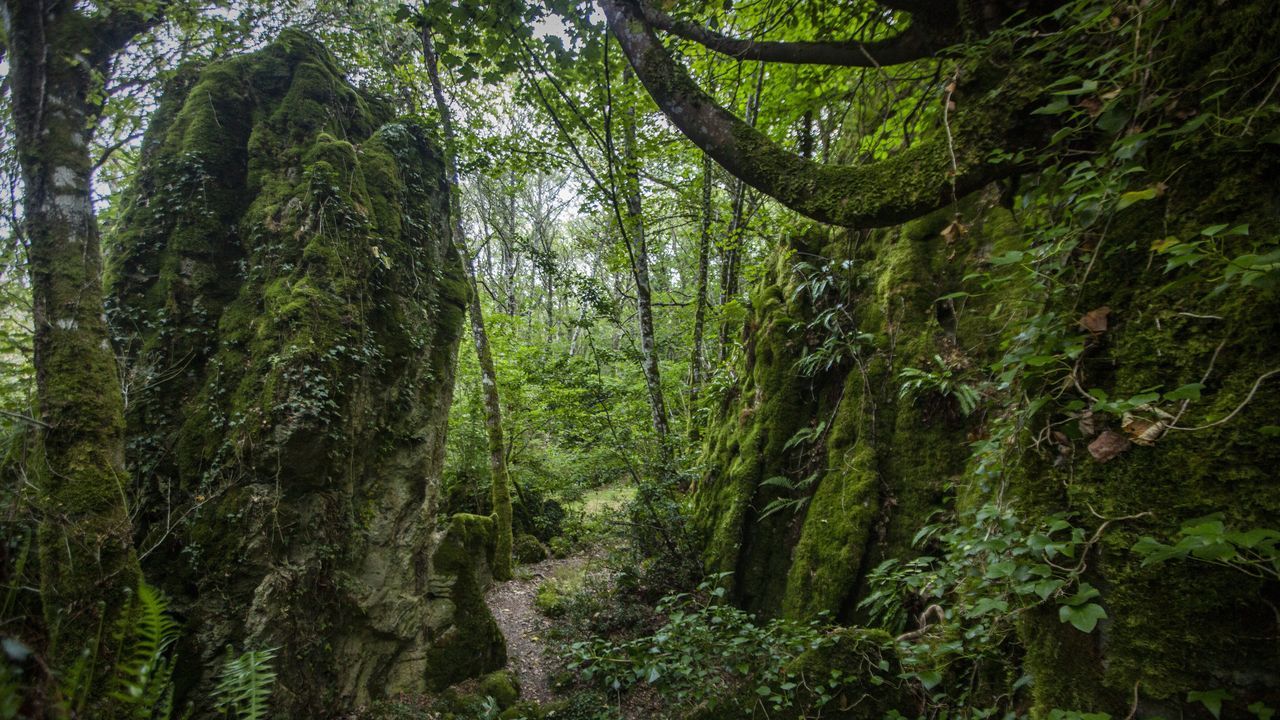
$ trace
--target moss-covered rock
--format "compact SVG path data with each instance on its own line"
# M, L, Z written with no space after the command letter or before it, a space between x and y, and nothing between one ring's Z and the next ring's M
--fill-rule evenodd
M695 528L702 534L708 571L729 571L734 601L763 613L809 619L824 611L847 622L865 621L856 604L867 595L866 574L884 559L917 557L911 540L937 509L980 505L998 495L1032 523L1065 511L1093 533L1104 518L1141 517L1109 524L1084 566L1109 617L1088 635L1061 621L1056 606L1038 608L1019 617L1022 648L1009 655L1030 673L1033 707L1167 717L1194 711L1185 701L1189 691L1225 688L1236 700L1222 712L1246 715L1248 702L1280 697L1280 650L1275 643L1277 584L1238 571L1190 561L1147 568L1131 549L1140 536L1173 539L1184 522L1219 511L1231 529L1275 528L1280 512L1280 447L1271 436L1280 413L1280 383L1258 382L1280 358L1280 291L1227 283L1215 272L1168 271L1152 245L1168 237L1195 240L1209 225L1248 226L1248 238L1214 240L1226 258L1274 246L1280 231L1280 200L1270 179L1280 172L1280 146L1257 140L1277 131L1271 126L1240 137L1207 132L1146 148L1145 169L1161 196L1119 212L1105 233L1105 248L1078 248L1072 260L1087 283L1042 299L1028 314L1026 282L985 283L1006 270L991 261L1010 250L1029 251L1045 240L1023 231L1032 210L1005 207L994 188L904 226L869 232L814 231L777 249L751 293L736 387L721 398L704 448L709 469L694 490ZM1068 412L1046 409L1035 421L1039 430L1064 429L1051 444L1027 432L1011 439L999 487L990 487L970 471L970 443L987 437L1006 406L1017 402L988 370L1037 316L1068 322L1088 348L1072 371L1076 382L1121 398L1203 382L1202 397L1179 423L1196 431L1170 431L1149 447L1138 444L1106 463L1094 461ZM1242 76L1272 70L1247 49L1280 31L1280 10L1272 3L1252 2L1219 11L1184 5L1170 18L1166 83L1195 88L1226 66ZM814 262L830 262L842 286L846 328L864 334L857 352L805 374L797 363L830 336L806 328L819 312L808 292L796 290ZM936 368L935 356L967 380L991 379L978 412L966 416L953 399L934 392L899 397L903 368ZM1108 328L1093 338L1074 323L1086 310L1109 307ZM1078 396L1060 372L1052 388L1018 388L1020 392ZM1258 106L1258 93L1243 84L1233 90L1237 108ZM779 497L793 504L765 516Z
M535 536L528 534L521 534L516 537L512 550L514 559L521 564L530 564L539 562L548 558L548 550Z
M495 523L491 517L459 513L453 516L439 540L432 558L428 595L438 624L447 628L433 639L426 655L426 673L429 689L439 690L461 681L503 667L507 660L505 641L484 600L484 592L491 582L495 548Z
M326 49L304 34L289 31L264 50L183 74L168 92L145 140L141 170L109 238L109 314L127 363L129 459L139 487L138 546L147 550L148 576L164 586L189 624L183 668L215 667L225 647L278 648L276 697L280 716L319 716L394 693L424 691L430 684L427 651L460 627L492 623L482 603L452 604L432 598L432 525L457 348L467 291L459 258L449 239L442 159L433 129L417 119L393 119L383 103L352 88ZM182 686L210 682L193 675Z
M477 691L478 695L491 698L496 702L501 709L507 709L516 703L520 695L519 685L514 676L509 671L496 671L485 676L480 680Z

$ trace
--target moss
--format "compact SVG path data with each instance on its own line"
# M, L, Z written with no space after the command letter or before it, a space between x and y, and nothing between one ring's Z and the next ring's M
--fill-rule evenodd
M488 574L493 563L495 523L491 517L459 513L452 517L432 557L431 571L434 594L447 600L452 623L433 639L426 653L425 677L430 689L439 690L465 679L501 668L507 662L505 641L484 600L483 593L491 579ZM487 562L477 565L477 558L484 558Z
M880 483L871 449L865 444L856 447L831 468L810 501L800 538L795 547L782 608L785 616L806 620L823 611L838 614L854 589L875 518L880 506Z
M520 695L520 688L514 676L509 672L504 670L491 673L481 678L477 688L477 695L491 698L496 702L500 709L508 709L516 703Z
M516 537L513 545L512 554L515 561L521 564L530 564L539 562L548 558L548 549L535 537L528 534L521 534Z
M393 120L385 105L353 89L323 46L304 34L288 31L263 51L213 64L174 83L144 143L144 161L125 212L110 239L109 309L135 388L128 412L129 459L140 487L139 545L149 547L164 539L150 558L181 611L192 618L193 652L219 652L223 646L282 646L277 710L283 714L326 715L392 692L420 692L427 687L425 649L452 626L448 602L428 596L432 515L466 290L459 257L449 241L442 160L431 128L415 119ZM456 561L485 566L483 555Z

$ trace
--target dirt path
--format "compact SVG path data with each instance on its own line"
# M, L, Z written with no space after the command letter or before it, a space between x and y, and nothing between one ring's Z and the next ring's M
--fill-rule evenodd
M510 581L495 584L486 595L486 601L506 640L508 656L508 668L516 677L520 685L522 699L545 703L552 699L550 676L553 664L546 654L547 646L546 635L551 621L535 609L534 602L539 585L558 571L586 563L586 557L576 556L562 559L549 559L533 565L521 566L517 571L518 577Z

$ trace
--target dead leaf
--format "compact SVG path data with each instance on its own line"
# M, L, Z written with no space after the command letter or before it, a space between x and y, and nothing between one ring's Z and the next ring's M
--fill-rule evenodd
M1123 435L1110 430L1104 430L1088 447L1089 454L1099 463L1107 462L1131 448L1131 442Z
M1097 422L1092 411L1088 410L1083 410L1078 417L1078 427L1082 435L1087 438L1095 435L1098 430Z
M1129 413L1125 413L1122 422L1122 428L1132 439L1134 443L1145 446L1152 446L1164 433L1166 425L1163 420L1152 421L1146 418Z
M955 240L964 235L967 228L957 219L952 220L940 233L940 235L948 245L953 243Z
M1097 335L1107 331L1108 327L1108 319L1111 309L1107 306L1102 306L1084 314L1079 321L1079 325L1091 333Z

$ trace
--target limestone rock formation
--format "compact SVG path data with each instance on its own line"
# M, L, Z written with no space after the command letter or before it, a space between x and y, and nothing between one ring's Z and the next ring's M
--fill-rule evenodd
M456 544L434 527L436 492L467 290L459 257L450 240L442 158L433 129L414 119L393 119L385 104L348 84L328 51L302 33L287 32L261 52L217 63L176 80L149 131L138 178L109 238L109 315L126 363L129 459L139 487L138 542L149 578L170 593L190 632L182 644L187 687L209 684L190 668L216 668L225 649L278 647L276 699L280 716L319 716L397 692L423 692L461 669L432 662L436 641L493 626L484 605L451 596L461 587L474 599L483 579L485 537L477 522L462 521L450 532L467 534ZM502 638L488 631L470 642L478 673L502 662ZM444 551L448 567L434 573Z
M1142 536L1175 537L1184 523L1220 511L1228 528L1272 527L1280 511L1280 446L1271 438L1280 403L1274 384L1258 387L1280 356L1280 291L1167 272L1158 244L1247 225L1249 237L1274 237L1280 230L1280 197L1273 188L1280 161L1274 142L1205 132L1193 139L1146 149L1150 176L1165 179L1158 200L1123 209L1103 233L1108 253L1090 263L1096 244L1073 249L1081 268L1089 267L1085 288L1045 297L1032 313L1017 310L1029 295L1008 260L1050 244L1023 224L1036 210L1013 205L995 187L907 225L870 232L816 232L780 246L751 294L738 386L720 397L717 422L707 437L709 469L695 489L695 520L710 571L731 573L732 597L743 606L765 613L810 619L823 610L846 622L876 624L858 606L869 594L868 574L883 561L936 554L939 546L912 542L942 507L952 514L1002 498L1032 523L1066 512L1092 534L1103 518L1130 518L1110 523L1082 566L1108 616L1089 634L1061 621L1057 606L1039 607L1022 619L1019 630L1037 707L1168 717L1180 712L1188 692L1220 687L1240 698L1272 697L1280 682L1280 659L1274 642L1276 585L1260 576L1192 561L1147 568L1132 547ZM1278 15L1269 3L1243 3L1233 12L1189 11L1171 25L1172 50L1164 82L1198 88L1211 68L1229 66L1242 72L1261 67L1248 49L1275 30ZM1199 384L1204 394L1195 411L1202 427L1163 434L1149 425L1172 421L1148 408L1147 420L1079 414L1087 404L1067 373L1083 386L1123 398ZM1066 317L1078 362L1040 376L1042 386L1002 387L1000 361L1019 333L1033 333ZM990 395L973 414L939 385L905 396L899 393L907 367L981 381ZM989 439L1017 399L1047 396L1025 426L1007 433L999 470L974 466L972 444ZM840 302L839 331L807 328ZM833 280L816 294L806 280L824 272ZM1226 254L1248 252L1242 240L1220 240ZM1130 709L1139 687L1143 706ZM832 358L805 366L805 357Z

